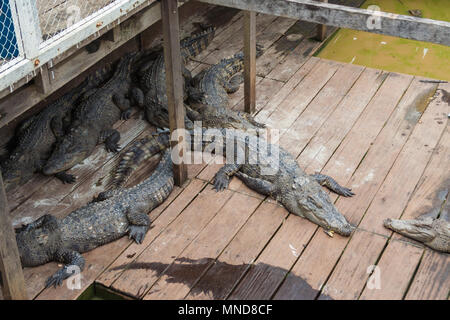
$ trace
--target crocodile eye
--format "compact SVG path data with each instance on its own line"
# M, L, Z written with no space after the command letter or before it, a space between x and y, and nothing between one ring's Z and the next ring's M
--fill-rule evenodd
M320 202L316 201L317 200L310 196L306 197L308 198L308 201L318 208L322 208L322 206Z

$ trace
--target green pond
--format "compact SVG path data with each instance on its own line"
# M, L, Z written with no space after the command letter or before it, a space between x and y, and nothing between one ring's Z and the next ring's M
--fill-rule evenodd
M318 57L380 69L444 80L450 80L450 47L431 43L405 39L348 29L340 29L328 40L320 51L316 54ZM382 11L406 15L411 15L408 10L420 10L423 18L446 21L450 21L450 0L374 0L365 2L361 7L366 9L372 5L376 5Z

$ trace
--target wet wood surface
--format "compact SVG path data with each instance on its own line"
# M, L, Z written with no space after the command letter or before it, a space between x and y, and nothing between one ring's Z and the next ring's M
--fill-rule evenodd
M341 184L352 188L356 195L349 199L330 194L337 208L357 229L351 237L329 236L308 220L290 214L275 201L250 190L237 178L232 179L228 190L217 194L212 188L211 179L222 165L209 162L188 166L188 183L176 189L161 206L150 213L152 227L141 245L134 244L126 237L84 254L87 268L83 271L82 290L69 290L66 286L43 290L45 279L57 270L57 263L24 269L28 297L40 299L76 299L92 282L132 298L147 299L448 299L450 256L435 252L414 241L394 234L382 226L383 218L410 218L434 207L434 195L445 186L450 142L447 119L449 86L419 82L422 78L329 61L310 56L320 44L310 39L317 26L257 14L257 41L263 42L264 54L256 60L256 119L281 130L281 145L294 155L307 173L321 172L332 176ZM12 219L15 225L35 219L45 212L61 217L89 201L110 184L110 173L121 156L108 153L99 145L91 156L71 171L78 179L74 185L63 185L56 179L35 175L28 184L8 194ZM189 68L195 73L242 49L243 21L243 14L237 14L222 23L211 46L189 63ZM121 132L123 148L153 130L137 110L131 120L118 122L115 127ZM230 107L244 110L244 86L230 97ZM141 167L128 182L132 185L148 176L155 163Z

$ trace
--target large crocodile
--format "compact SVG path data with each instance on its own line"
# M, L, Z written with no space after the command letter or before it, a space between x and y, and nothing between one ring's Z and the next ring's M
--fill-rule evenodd
M274 198L282 203L289 212L308 219L324 228L330 236L335 232L348 237L354 229L346 220L344 216L335 208L328 195L320 186L325 186L337 194L347 197L354 195L351 190L341 186L329 176L321 174L308 175L299 167L295 159L287 151L276 145L268 143L265 139L240 131L221 128L223 129L202 129L200 150L220 152L227 155L232 154L232 158L227 160L226 164L216 173L214 180L214 188L218 191L224 190L228 186L230 178L235 175L241 179L250 188L260 193ZM122 175L129 172L128 168L132 168L145 159L165 148L169 147L169 131L165 130L156 135L137 141L125 155L119 167L120 172L116 176L119 186L124 180ZM192 129L186 137L191 137L191 149L199 151L199 146L194 143L197 139L194 135L197 131ZM233 153L226 149L233 146Z
M88 76L79 86L65 94L37 114L29 118L19 125L16 131L15 138L15 146L9 156L1 165L3 176L7 190L28 180L34 172L42 171L43 168L53 149L55 142L63 136L70 123L71 114L72 110L78 102L93 93L100 84L108 79L112 73L111 67L108 64L105 68L98 70L94 73ZM63 172L60 172L54 175L64 182L73 182L74 178L70 175Z
M139 94L144 96L141 106L144 108L147 120L153 125L157 127L169 127L168 108L167 106L168 102L166 92L166 80L164 58L164 53L160 49L155 59L144 65L140 73L140 86L143 92ZM180 43L182 62L182 70L184 85L184 98L188 98L189 85L192 78L190 71L185 66L187 62L205 49L213 39L215 32L215 27L210 27L199 33L183 39ZM193 127L188 118L185 117L187 127Z
M125 189L117 189L111 192L102 193L98 202L92 202L72 212L64 218L59 219L51 215L45 215L34 222L17 230L16 238L23 267L31 267L41 265L51 261L55 261L66 264L47 280L45 287L61 285L62 281L72 275L73 272L82 270L85 264L82 253L113 241L127 234L138 243L142 243L151 223L147 214L165 200L173 189L173 171L168 150L162 157L160 162L152 175L141 183L131 188Z
M110 152L117 152L119 148L120 133L111 126L121 118L128 119L131 113L131 103L127 96L130 92L131 84L131 70L133 61L141 54L131 53L123 57L119 63L112 78L95 92L74 109L72 123L67 133L56 146L52 154L43 169L43 173L47 175L51 175L65 171L71 168L82 161L91 154L97 144L105 143L106 150Z
M449 198L450 194L449 190L446 190L447 194L443 204L438 207L437 210L432 210L428 213L422 215L416 219L405 220L393 219L389 218L384 221L384 226L400 234L418 241L435 250L450 253L450 222L449 218L450 204Z
M244 54L240 52L231 57L223 59L218 63L201 72L192 79L191 83L193 87L204 93L204 97L202 101L203 104L215 107L229 108L229 99L228 95L237 91L243 80L242 74L238 73L243 70L244 60Z

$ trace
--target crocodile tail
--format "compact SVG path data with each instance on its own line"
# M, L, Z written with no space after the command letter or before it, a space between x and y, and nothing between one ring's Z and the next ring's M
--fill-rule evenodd
M243 52L239 52L237 53L231 57L222 59L218 64L220 72L222 73L222 77L226 79L232 78L231 77L236 74L242 71L244 66L244 56Z
M190 36L180 41L181 53L185 64L189 58L192 58L199 54L208 47L215 35L216 27L208 27L208 28L196 34Z
M145 137L135 142L125 154L120 161L115 174L112 184L114 189L123 186L135 169L144 161L150 158L156 154L169 147L169 132L167 129Z

